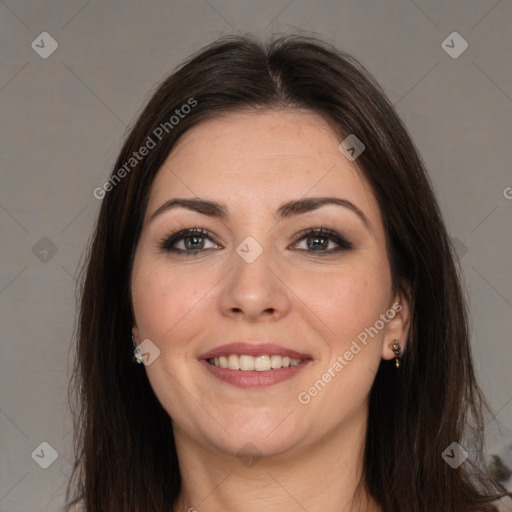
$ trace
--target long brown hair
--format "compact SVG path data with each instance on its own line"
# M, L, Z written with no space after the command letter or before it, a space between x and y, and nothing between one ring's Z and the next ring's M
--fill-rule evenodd
M407 346L398 372L390 361L382 361L372 387L364 462L364 483L371 494L388 512L464 512L497 510L491 503L507 491L485 471L483 457L484 409L490 411L475 378L469 340L467 311L458 270L435 195L418 152L388 99L373 78L355 59L312 37L287 36L262 44L249 37L227 36L201 50L161 83L127 136L108 183L94 191L103 201L83 271L77 335L77 357L69 391L75 422L75 463L66 496L69 505L82 498L88 512L169 511L181 490L181 479L170 418L154 394L142 365L133 364L131 330L133 323L130 282L132 264L152 181L181 134L203 120L238 110L269 108L303 108L319 113L344 137L354 133L367 147L356 161L379 202L385 227L394 288L409 283L412 320ZM442 459L442 453L452 442L459 442L472 456L455 470ZM152 148L141 157L142 146Z

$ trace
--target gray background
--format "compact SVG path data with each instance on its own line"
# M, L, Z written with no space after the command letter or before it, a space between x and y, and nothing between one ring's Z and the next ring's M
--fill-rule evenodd
M234 1L228 0L122 1L72 0L46 1L0 0L0 108L1 112L0 263L0 512L57 511L61 505L71 463L72 424L66 394L70 371L77 271L100 204L92 192L107 179L126 131L156 85L186 56L223 34L250 32L260 36L302 30L313 32L358 58L378 79L402 116L423 156L436 189L449 230L457 248L471 304L472 339L479 380L503 428L501 432L493 426L487 431L488 452L501 454L511 468L512 388L511 384L512 274L511 268L512 172L512 2L508 0L359 0L317 1L293 0ZM31 46L33 41L48 50L50 41L40 34L47 31L58 43L57 50L44 60ZM470 46L454 59L443 48L459 53L462 41L447 37L456 30ZM58 457L46 470L38 465L51 456L45 441L58 452Z

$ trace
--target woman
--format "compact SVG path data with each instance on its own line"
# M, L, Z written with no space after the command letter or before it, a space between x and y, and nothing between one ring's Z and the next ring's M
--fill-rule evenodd
M393 511L493 511L506 490L482 469L483 410L487 405L476 382L471 357L466 308L441 214L422 162L402 123L374 80L355 60L312 38L280 37L265 47L250 39L232 36L221 39L194 56L159 86L127 138L110 179L93 193L103 201L89 254L81 300L77 364L73 388L80 403L74 472L75 498L93 511Z

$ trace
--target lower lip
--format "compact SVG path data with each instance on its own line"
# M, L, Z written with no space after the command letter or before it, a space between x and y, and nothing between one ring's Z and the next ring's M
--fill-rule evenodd
M297 366L289 367L284 367L277 369L273 369L265 371L244 371L218 367L209 363L205 360L200 361L210 373L220 380L229 384L242 388L263 388L291 379L307 366L311 361L309 358Z

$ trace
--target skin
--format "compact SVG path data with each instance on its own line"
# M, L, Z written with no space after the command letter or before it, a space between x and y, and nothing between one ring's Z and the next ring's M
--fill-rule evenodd
M288 511L381 511L359 484L362 475L364 440L367 422L369 393L381 360L395 358L390 346L395 338L406 346L409 323L409 307L405 294L392 292L384 229L378 203L356 166L339 151L340 138L325 120L313 112L293 110L270 110L228 114L197 124L182 136L153 181L132 274L132 294L135 316L133 332L136 343L149 338L161 353L145 370L156 395L172 419L184 488L174 510L261 512ZM220 381L201 365L197 356L215 347L238 340L267 340L312 356L313 361L292 379L265 388L242 389ZM360 332L371 326L397 302L402 308L355 356L307 404L299 403L298 394L308 390L349 348ZM369 220L369 229L352 210L333 204L276 222L271 216L283 202L305 197L334 196L347 199L356 205ZM352 241L353 249L323 256L296 235L302 230L324 226ZM150 216L167 200L178 197L217 200L229 207L229 219L221 220L182 208L169 210L149 221ZM206 229L213 237L198 240L203 251L194 256L172 254L158 247L161 240L186 227ZM241 258L235 248L250 235L264 250L252 264ZM186 249L183 238L174 247ZM326 249L339 247L333 240Z

